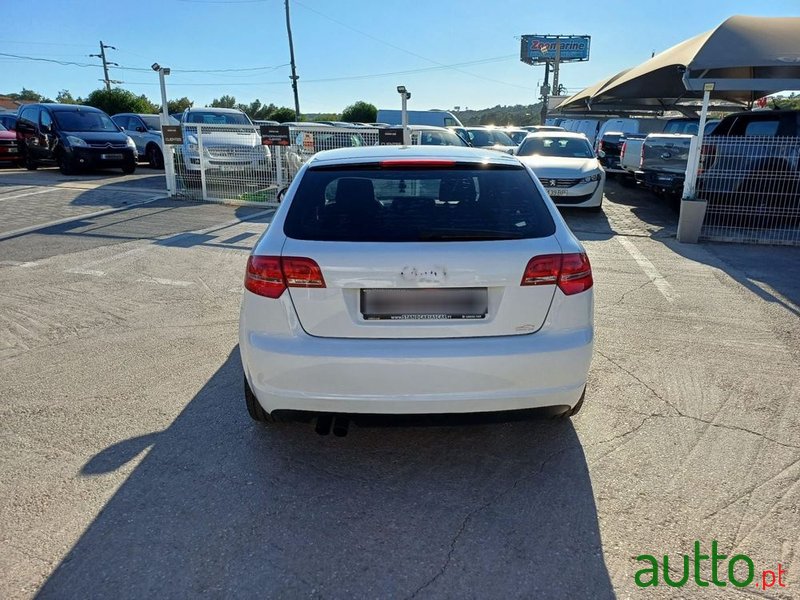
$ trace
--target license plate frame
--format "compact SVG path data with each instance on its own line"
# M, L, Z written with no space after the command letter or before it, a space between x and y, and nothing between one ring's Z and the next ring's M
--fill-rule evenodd
M552 197L557 196L561 197L569 195L567 189L563 188L546 188L547 193Z
M488 288L364 288L360 290L359 309L365 321L419 321L442 320L484 320L488 314Z
M124 159L124 155L120 153L102 153L100 156L101 160L120 161Z

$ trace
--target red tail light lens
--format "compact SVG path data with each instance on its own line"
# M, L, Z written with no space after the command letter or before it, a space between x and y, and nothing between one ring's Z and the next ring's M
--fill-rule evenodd
M624 142L622 146L620 155L621 159L624 158L626 152L627 146L627 142Z
M532 258L527 264L520 286L549 285L556 284L565 295L573 295L589 289L593 284L592 272L589 260L585 253L574 253L570 254L563 254L543 255Z
M279 257L267 256L250 256L248 260L245 281L245 288L250 291L258 295L270 298L278 298L286 288Z
M573 295L587 290L593 286L593 280L591 267L588 256L584 253L563 254L561 269L558 282L559 287L565 295Z
M287 287L326 288L320 268L316 262L309 258L293 257L255 256L249 256L245 279L245 288L254 293L261 296L274 299L280 297Z
M535 257L530 260L527 265L521 282L521 286L549 285L557 283L562 261L562 255L558 254L552 255L544 255Z
M325 282L320 268L314 260L308 258L296 257L282 257L281 261L284 277L288 287L325 288Z
M703 144L701 147L700 159L698 169L698 174L702 174L706 170L711 167L715 160L716 156L716 146L713 144Z

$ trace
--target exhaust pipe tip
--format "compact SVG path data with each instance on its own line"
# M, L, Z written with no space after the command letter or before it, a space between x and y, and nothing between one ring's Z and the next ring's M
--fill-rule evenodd
M333 421L333 417L327 414L323 414L318 417L316 423L315 429L316 433L322 436L329 435Z
M335 419L333 426L333 432L335 436L340 437L344 437L347 435L349 428L349 420L347 417L339 416Z

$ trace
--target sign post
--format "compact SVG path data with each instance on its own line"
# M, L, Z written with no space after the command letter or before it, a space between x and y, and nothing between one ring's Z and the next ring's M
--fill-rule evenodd
M520 61L533 66L545 64L545 74L544 83L540 90L543 105L541 115L541 119L543 124L547 114L548 96L552 94L549 82L549 75L552 67L553 77L552 95L559 95L561 90L559 81L560 69L560 64L566 62L579 62L589 60L590 45L591 37L587 35L522 35Z

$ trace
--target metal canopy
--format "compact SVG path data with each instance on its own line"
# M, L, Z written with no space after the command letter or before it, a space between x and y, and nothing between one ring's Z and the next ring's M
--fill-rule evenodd
M800 17L770 18L733 15L716 28L684 41L637 66L586 89L561 103L555 110L597 109L607 111L615 109L660 111L680 109L686 105L696 105L703 96L703 85L712 81L715 85L710 99L745 105L762 96L789 89L800 89Z

